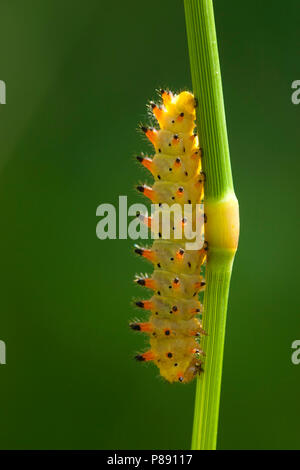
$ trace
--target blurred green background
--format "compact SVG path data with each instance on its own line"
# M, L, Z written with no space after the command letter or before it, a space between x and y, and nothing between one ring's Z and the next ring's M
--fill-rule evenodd
M182 0L111 2L92 0L0 0L0 78L7 84L7 104L0 107L1 298L0 338L7 344L7 364L0 366L0 447L4 449L60 448L73 449L188 449L190 445L195 384L171 386L157 377L157 370L132 361L133 355L145 347L145 339L128 330L128 321L139 314L131 305L132 298L144 293L132 284L134 273L147 270L147 265L132 254L132 240L99 240L96 236L96 207L103 202L118 204L118 195L128 195L128 204L144 201L135 193L134 185L148 176L134 161L133 154L150 149L136 131L137 124L147 118L146 103L162 85L177 90L191 85L183 5ZM299 235L299 107L291 103L291 82L300 78L299 57L299 1L262 1L216 0L215 9L234 180L241 211L241 236L232 279L226 338L218 449L300 449L299 412L300 367L291 363L291 342L300 338L299 299Z

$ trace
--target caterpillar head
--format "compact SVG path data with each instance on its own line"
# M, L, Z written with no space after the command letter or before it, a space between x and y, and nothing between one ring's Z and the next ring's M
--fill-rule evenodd
M151 102L152 111L159 123L161 129L168 130L175 133L191 133L196 125L194 124L195 118L195 100L192 94L188 92L183 92L178 95L172 96L174 95L165 93L162 95L164 106L159 108L155 103Z
M176 106L179 113L185 113L192 116L195 120L195 99L193 95L189 92L185 91L177 95L175 101Z

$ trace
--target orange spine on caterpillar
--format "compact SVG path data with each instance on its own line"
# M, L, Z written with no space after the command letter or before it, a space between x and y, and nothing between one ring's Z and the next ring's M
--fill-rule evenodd
M204 311L197 294L205 289L205 282L201 274L201 268L206 261L207 246L205 242L200 250L186 250L183 239L156 239L151 248L136 246L135 252L149 261L155 266L151 277L141 275L135 279L136 283L153 291L151 299L137 301L135 306L151 312L150 317L146 322L136 322L129 324L133 330L146 333L150 339L150 350L135 357L139 361L153 361L159 369L162 376L170 382L190 382L202 369L204 353L199 346L199 337L205 333L197 316ZM151 172L155 181L153 186L141 185L136 189L141 192L155 204L178 204L183 207L188 204L193 206L202 202L204 195L204 175L201 170L201 152L197 136L194 132L196 99L190 92L185 91L175 95L168 91L161 90L162 106L150 102L150 108L159 125L159 129L141 126L142 130L153 145L156 153L152 158L143 155L137 157L138 161ZM147 226L151 228L151 219L138 215ZM182 218L182 224L186 223Z

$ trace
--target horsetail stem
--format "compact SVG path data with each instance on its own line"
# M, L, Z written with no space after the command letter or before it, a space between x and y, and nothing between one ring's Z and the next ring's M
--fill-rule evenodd
M238 242L239 224L238 202L234 193L231 170L218 52L212 0L184 0L187 34L190 58L193 92L198 102L196 120L200 144L203 150L203 170L206 175L204 208L207 221L205 228L205 238L208 243L208 254L206 270L206 289L204 301L203 327L208 334L203 340L202 347L206 354L204 373L197 378L192 445L192 449L201 450L216 450L220 395L227 306L232 266Z

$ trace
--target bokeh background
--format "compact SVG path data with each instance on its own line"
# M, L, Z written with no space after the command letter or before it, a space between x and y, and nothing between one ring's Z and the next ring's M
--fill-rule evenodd
M145 339L129 330L128 321L139 314L131 304L132 298L143 294L132 283L133 275L148 267L132 253L132 240L99 240L96 236L96 207L104 202L118 205L118 195L128 195L128 204L144 201L135 193L134 185L148 176L134 161L133 154L150 149L136 131L138 123L147 119L146 102L155 96L155 89L162 86L177 90L191 86L183 4L182 0L111 2L92 0L0 0L0 78L7 84L7 105L0 105L1 307L0 338L7 344L7 364L0 366L0 447L4 449L188 449L190 445L195 385L169 385L157 377L157 369L134 362L131 357L145 347ZM228 315L218 445L218 449L300 449L299 412L300 367L291 363L291 343L300 337L299 298L299 149L300 106L291 103L291 82L300 78L299 59L299 1L262 1L216 0L215 9L234 180L241 211L241 237L233 273Z

